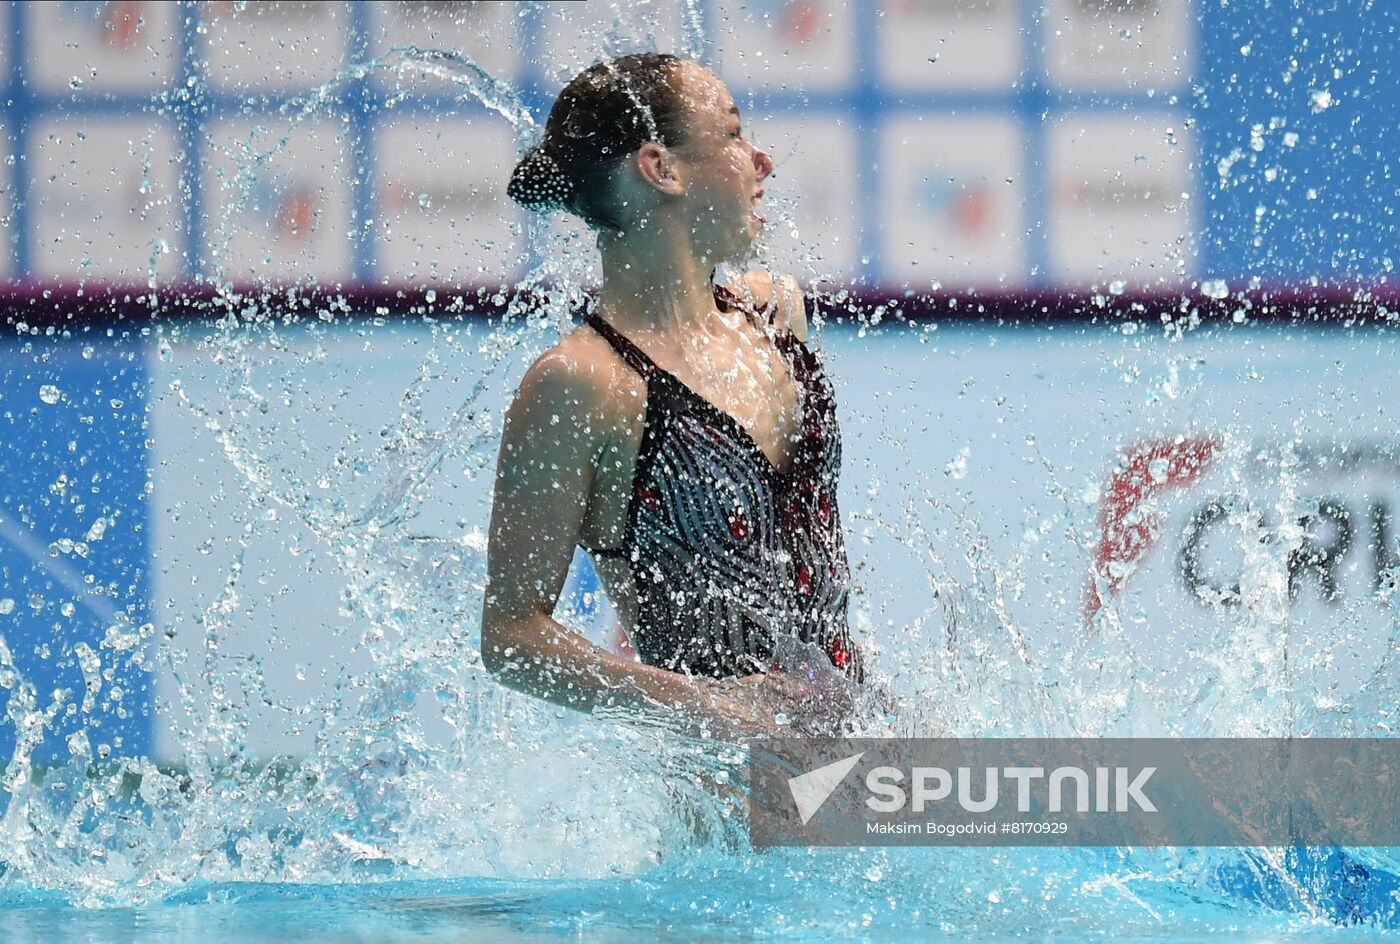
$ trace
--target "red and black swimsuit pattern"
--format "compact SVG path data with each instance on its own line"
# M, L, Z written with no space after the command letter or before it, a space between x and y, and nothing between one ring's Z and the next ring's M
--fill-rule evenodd
M767 670L776 633L789 633L821 647L835 666L857 681L864 681L863 660L850 635L847 619L850 576L836 496L842 452L833 392L818 355L790 331L776 332L775 341L797 384L802 419L799 442L787 470L776 467L741 424L658 365L594 311L584 317L645 381L647 389L644 429L620 548L588 549L594 555L627 560L636 590L639 613L631 639L641 661L671 670L722 678ZM716 300L724 309L748 308L725 288L715 287Z

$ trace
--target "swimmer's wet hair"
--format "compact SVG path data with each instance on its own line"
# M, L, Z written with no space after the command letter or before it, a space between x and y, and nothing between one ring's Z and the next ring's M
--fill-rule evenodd
M579 74L564 87L550 112L541 144L528 150L514 170L506 192L520 205L540 213L560 209L575 213L594 229L621 230L609 177L623 159L651 140L672 147L683 139L683 105L680 92L679 66L685 61L671 54L642 53L625 55L598 63Z

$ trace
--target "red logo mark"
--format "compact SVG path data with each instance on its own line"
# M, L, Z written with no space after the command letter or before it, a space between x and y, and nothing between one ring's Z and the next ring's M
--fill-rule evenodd
M821 12L817 4L810 2L796 2L788 5L783 14L783 24L789 35L800 43L805 44L816 36L820 28Z
M1213 458L1215 443L1210 437L1177 441L1151 440L1137 443L1127 449L1123 462L1115 471L1103 495L1099 518L1100 537L1086 590L1085 611L1086 622L1091 621L1108 601L1100 597L1100 580L1109 597L1116 596L1138 563L1145 558L1159 537L1162 520L1161 514L1142 507L1144 502L1170 489L1185 487L1197 481L1208 468Z
M106 16L104 40L108 46L124 51L132 50L137 46L142 27L142 5L134 2L121 2L110 5Z
M305 244L310 240L312 228L316 220L318 201L316 193L308 188L295 190L285 195L277 211L277 227L280 238L296 243Z
M967 239L979 239L986 234L991 215L991 201L989 195L981 189L970 189L952 208L958 230Z

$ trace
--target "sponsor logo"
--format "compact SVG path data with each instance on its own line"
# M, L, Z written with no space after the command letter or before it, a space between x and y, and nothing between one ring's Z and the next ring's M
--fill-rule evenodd
M1125 582L1157 543L1164 520L1163 514L1146 506L1149 500L1169 490L1187 487L1197 482L1210 466L1215 454L1216 444L1210 437L1178 440L1149 440L1134 444L1124 452L1103 493L1099 516L1099 538L1086 591L1085 619L1091 621L1103 607L1107 597L1117 596Z
M253 3L239 3L232 0L215 0L208 6L213 17L242 16L266 18L270 20L295 21L310 21L324 19L335 15L337 5L317 0L259 0Z
M67 2L56 4L55 11L60 23L69 26L76 26L90 34L108 48L120 52L129 52L139 50L147 22L146 11L147 4L133 0L116 0L116 2L83 3Z
M1157 15L1160 7L1160 0L1074 0L1081 14L1092 17L1112 16L1117 15L1138 18L1144 18Z
M984 19L1002 15L1010 10L1012 0L895 0L888 8L890 12L899 15L929 19L945 20L949 19L962 20L974 17Z
M756 16L763 21L775 23L781 35L804 45L819 35L824 17L823 4L814 0L758 0L752 7Z
M1192 514L1184 530L1177 558L1178 574L1192 597L1206 604L1232 606L1242 602L1240 574L1245 562L1233 569L1224 560L1211 567L1202 562L1203 550L1214 530L1252 530L1264 552L1284 541L1285 531L1301 531L1301 538L1292 542L1285 556L1288 596L1296 599L1307 585L1313 585L1322 601L1332 607L1343 602L1342 567L1357 549L1370 555L1368 569L1372 588L1378 595L1395 587L1399 559L1392 535L1392 514L1389 501L1378 498L1351 500L1341 496L1304 497L1297 503L1306 510L1286 526L1271 510L1257 508L1248 500L1238 496L1224 496L1210 499Z
M423 178L414 178L383 182L378 189L378 203L382 214L400 214L407 212L422 216L444 214L449 216L491 212L499 212L501 202L488 186L474 187Z
M473 21L485 19L495 5L483 3L479 0L414 0L414 2L400 2L387 4L388 10L395 18L405 23L416 24L425 19L443 20L459 25Z
M928 168L920 175L923 179L915 191L915 202L927 210L942 216L949 227L967 242L979 240L990 234L993 196L980 181L950 181L937 179L940 174L936 168Z
M1182 189L1181 183L1167 178L1128 180L1121 177L1066 181L1060 185L1059 191L1067 203L1090 209L1134 213L1155 207L1165 208L1174 205L1174 198Z
M1289 600L1298 600L1308 589L1328 607L1342 604L1349 586L1353 593L1364 586L1378 603L1395 590L1400 574L1400 554L1393 523L1394 494L1400 483L1400 444L1369 442L1290 443L1286 450L1267 443L1254 446L1239 472L1247 486L1218 491L1204 489L1209 474L1218 464L1222 446L1216 436L1139 441L1123 450L1101 494L1098 535L1085 592L1084 616L1088 623L1125 588L1166 535L1167 516L1157 499L1177 491L1187 499L1172 558L1176 579L1192 600L1206 606L1233 606L1242 603L1241 581L1251 554L1263 554L1286 570Z
M267 221L268 225L279 241L294 246L308 246L313 240L323 210L321 188L314 180L260 175L254 182L250 192L249 207L261 212Z

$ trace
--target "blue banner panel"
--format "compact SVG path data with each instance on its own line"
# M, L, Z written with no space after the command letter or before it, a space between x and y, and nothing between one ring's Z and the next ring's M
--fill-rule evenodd
M1312 278L1330 284L1384 279L1394 266L1396 251L1394 160L1398 120L1394 109L1381 105L1400 98L1400 71L1393 66L1394 40L1400 28L1400 4L1347 0L1325 3L1293 1L1277 4L1209 4L1202 12L1201 69L1192 98L1203 141L1200 174L1206 226L1199 259L1203 277L1257 278L1265 284L1287 284Z
M0 344L0 634L13 665L6 665L0 652L0 755L9 761L21 736L28 737L41 716L52 716L31 758L45 764L90 751L93 759L146 754L152 739L152 688L145 660L152 628L150 562L146 347L125 329L72 339L13 337Z

